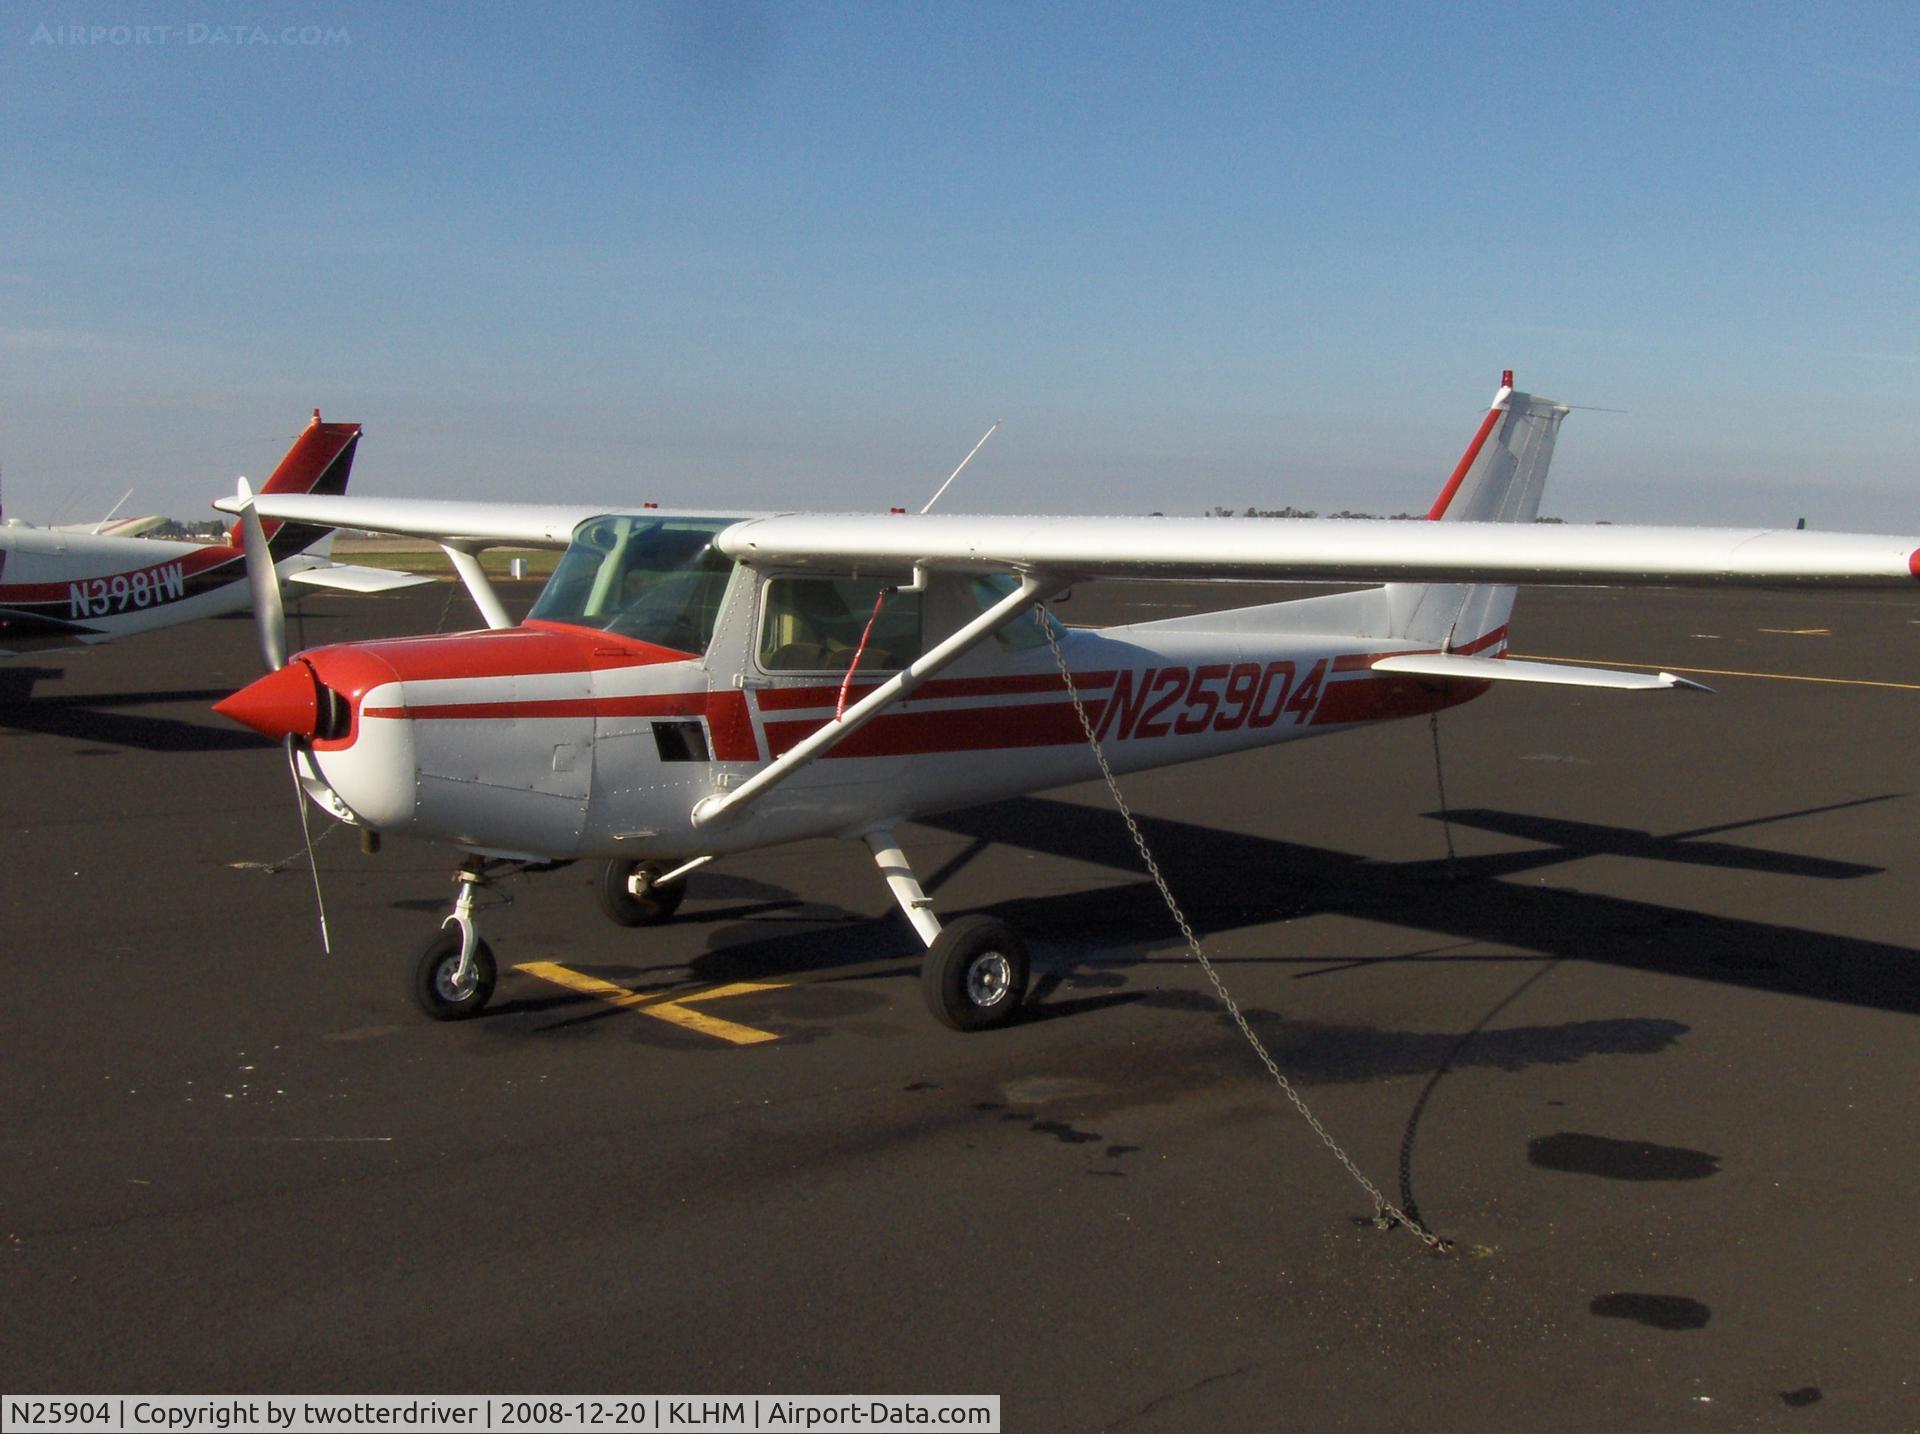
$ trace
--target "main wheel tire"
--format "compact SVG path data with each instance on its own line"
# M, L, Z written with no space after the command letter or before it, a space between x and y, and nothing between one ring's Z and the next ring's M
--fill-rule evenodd
M990 916L965 916L945 925L926 955L922 968L922 986L930 1011L944 1024L958 1031L976 1031L1003 1025L1014 1017L1026 992L1029 973L1028 953L1018 933L1008 924Z
M684 879L659 887L649 886L644 895L635 895L629 885L629 878L642 871L655 878L667 869L661 862L616 861L605 862L595 885L596 902L604 915L617 924L630 927L646 926L666 921L676 912L685 894Z
M495 990L497 972L493 953L484 939L476 940L472 976L465 988L456 986L453 979L460 962L461 938L458 929L444 929L425 945L416 963L413 984L414 998L424 1013L433 1019L446 1021L470 1018L485 1008Z

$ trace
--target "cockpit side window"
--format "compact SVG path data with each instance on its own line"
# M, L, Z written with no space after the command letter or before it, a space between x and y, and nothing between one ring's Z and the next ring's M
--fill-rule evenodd
M809 577L774 577L767 582L759 646L760 667L768 671L846 671L865 634L866 648L860 659L861 671L895 671L912 662L922 651L920 593L888 590L893 585L879 579Z
M1002 649L1015 652L1046 645L1049 640L1037 606L1020 614L995 633L995 640ZM966 580L973 599L983 613L1012 594L1018 586L1017 580L1009 574L990 574L970 577Z
M733 563L713 546L713 538L731 524L731 520L608 514L580 525L528 619L594 628L694 655L703 654L710 643Z

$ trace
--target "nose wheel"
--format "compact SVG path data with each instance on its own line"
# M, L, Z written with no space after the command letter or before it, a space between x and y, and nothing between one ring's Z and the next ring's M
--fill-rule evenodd
M470 957L463 953L463 938L459 931L443 931L435 935L422 950L415 964L413 992L417 1004L427 1016L445 1022L473 1017L486 1007L495 989L497 970L493 954L486 941L475 937Z
M492 948L477 934L474 915L478 892L503 876L552 870L570 864L564 860L546 862L483 857L475 855L454 874L459 887L452 911L442 922L442 929L421 949L414 966L411 991L416 1003L429 1018L445 1021L465 1019L478 1015L492 998L498 975Z

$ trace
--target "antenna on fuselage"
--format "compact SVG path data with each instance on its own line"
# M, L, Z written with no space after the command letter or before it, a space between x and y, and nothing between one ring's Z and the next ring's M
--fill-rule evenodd
M1001 424L997 419L941 485L926 505L920 511L922 515L931 510L954 480Z
M106 525L133 496L135 489L130 488L122 497L94 527L91 532L97 536Z

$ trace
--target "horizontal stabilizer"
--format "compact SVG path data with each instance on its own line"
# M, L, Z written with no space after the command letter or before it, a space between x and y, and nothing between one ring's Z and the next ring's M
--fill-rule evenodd
M389 591L431 582L432 577L400 571L345 564L330 564L296 571L286 575L289 581L336 590L365 594Z
M1682 689L1711 692L1709 687L1669 673L1647 674L1505 658L1490 658L1435 653L1397 655L1380 658L1371 664L1373 671L1398 672L1475 681L1514 681L1623 690Z
M86 522L50 525L49 531L81 533L98 536L131 537L141 536L167 523L168 519L163 515L145 515L125 518L110 518L90 523Z

